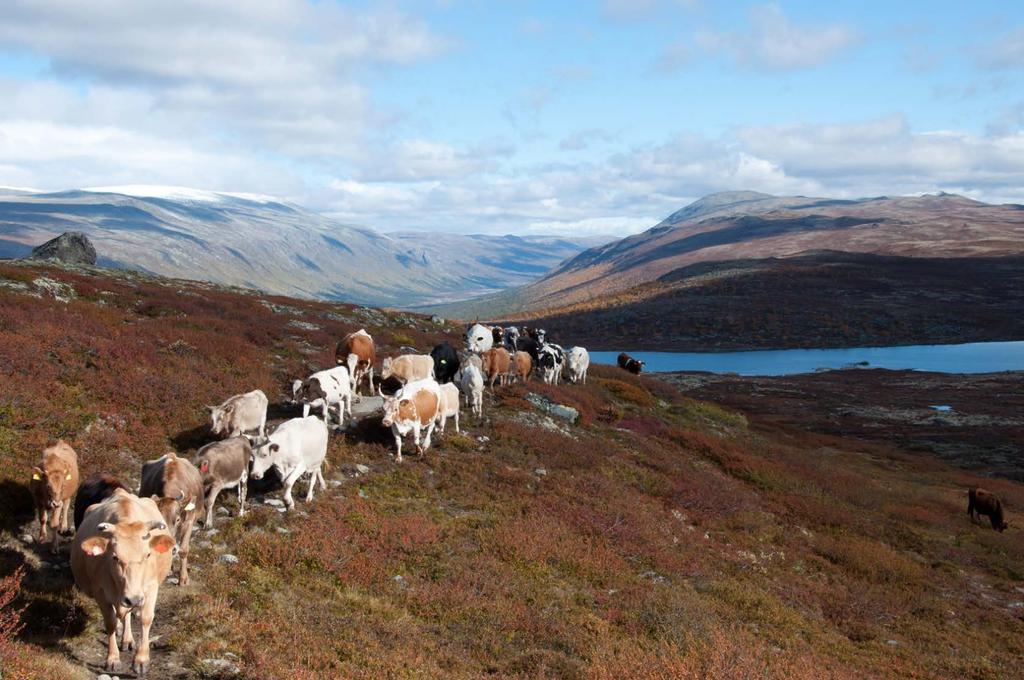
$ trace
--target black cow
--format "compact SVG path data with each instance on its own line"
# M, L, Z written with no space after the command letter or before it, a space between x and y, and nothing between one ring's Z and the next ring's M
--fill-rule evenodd
M542 328L529 328L525 329L528 336L536 341L541 344L545 343L546 334L546 330Z
M541 344L533 338L528 337L519 337L516 343L515 348L516 351L524 351L530 354L532 360L535 367L538 363Z
M618 366L627 371L634 374L640 374L645 363L644 361L637 360L624 353L620 353L617 358Z
M442 384L447 383L452 381L460 366L460 360L456 349L446 342L434 347L429 355L434 359L434 371L437 382Z
M74 517L76 531L83 521L85 512L89 506L104 501L109 497L119 488L127 489L123 483L115 477L104 474L94 474L79 485L75 496Z
M1010 526L1006 521L1002 504L999 498L993 494L981 488L970 488L968 494L969 499L968 512L973 520L979 520L982 515L989 517L993 529L1002 532Z
M499 347L503 346L504 340L504 333L503 329L499 325L491 327L493 342L493 347Z

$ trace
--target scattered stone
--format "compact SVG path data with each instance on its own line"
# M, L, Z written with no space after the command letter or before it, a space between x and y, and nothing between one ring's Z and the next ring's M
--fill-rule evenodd
M277 507L276 509L279 513L283 514L287 512L287 507Z
M640 578L651 581L657 583L663 583L667 582L667 578L663 576L652 570L650 570L640 574Z
M276 532L281 534L286 535L290 534L291 532L288 528L280 526L276 528Z
M362 498L367 498L367 494L365 492L361 487L358 492L358 495Z
M534 474L538 476L546 476L547 472L545 468L538 468L534 470Z
M231 553L226 553L221 555L219 559L222 562L229 564L236 564L239 562L239 558Z
M342 482L339 480L331 480L327 483L333 488L336 488L342 486Z
M171 576L167 578L167 583L171 584L172 585L179 585L179 579L180 578Z
M431 322L438 325L442 325L446 322L444 318L437 315L433 315L429 318Z
M541 395L533 393L528 393L525 398L537 408L544 412L572 423L576 423L579 418L579 412L574 408L556 403Z
M226 507L221 506L216 509L216 514L222 516L227 516L231 513L230 512Z
M26 533L21 535L20 539L23 543L30 544L34 543L35 538L31 535Z
M371 471L369 467L364 464L356 464L355 467L358 473L363 474L367 474Z
M84 233L77 231L69 231L34 248L28 259L61 261L69 264L86 265L95 265L97 261L97 252L88 238Z
M240 671L237 665L227 659L211 659L202 659L201 666L201 672L205 675L214 675L218 677L238 675Z
M477 437L477 441L481 443L486 443L490 441L490 438L482 435Z
M274 507L278 507L279 508L285 506L284 501L274 498L264 500L264 504Z
M890 639L886 641L889 646L898 646L899 644L898 640L893 639Z
M96 680L113 680L111 676L107 674L102 674L98 675Z
M400 588L405 589L408 585L406 579L401 575L396 575L392 578Z
M212 527L206 528L206 532L208 536L213 536L218 534L219 530L217 528L210 526Z
M72 286L46 277L41 277L34 280L32 283L38 290L40 294L45 294L49 295L59 302L66 303L78 297Z
M298 328L303 330L314 331L320 330L320 326L307 322L299 320L291 320L287 325L291 327Z

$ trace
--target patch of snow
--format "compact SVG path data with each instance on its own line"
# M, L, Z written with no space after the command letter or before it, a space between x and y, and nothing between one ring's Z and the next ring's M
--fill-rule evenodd
M112 193L144 198L157 198L206 202L220 202L226 198L237 198L254 202L265 203L280 202L274 197L262 194L239 192L224 192L196 189L187 187L160 185L120 185L116 186L94 187L82 188L83 191L98 193Z

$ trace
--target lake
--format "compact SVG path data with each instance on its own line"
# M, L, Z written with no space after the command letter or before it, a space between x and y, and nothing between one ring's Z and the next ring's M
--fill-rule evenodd
M905 369L950 373L983 373L1016 370L1024 370L1024 341L955 344L825 349L804 349L721 352L626 352L633 357L646 362L645 372L686 371L700 371L764 376L809 373L821 369L847 368L860 364L866 368ZM619 352L590 351L591 362L615 365Z

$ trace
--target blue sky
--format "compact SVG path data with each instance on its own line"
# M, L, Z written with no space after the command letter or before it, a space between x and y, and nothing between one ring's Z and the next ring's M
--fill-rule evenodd
M594 0L586 2L515 2L500 0L435 0L347 3L268 0L257 5L209 0L147 1L7 0L0 34L0 184L44 189L151 184L271 194L383 231L410 229L482 232L623 234L644 229L689 201L713 191L740 189L848 197L954 190L986 201L1024 201L1024 4L999 2L729 2L702 0Z

